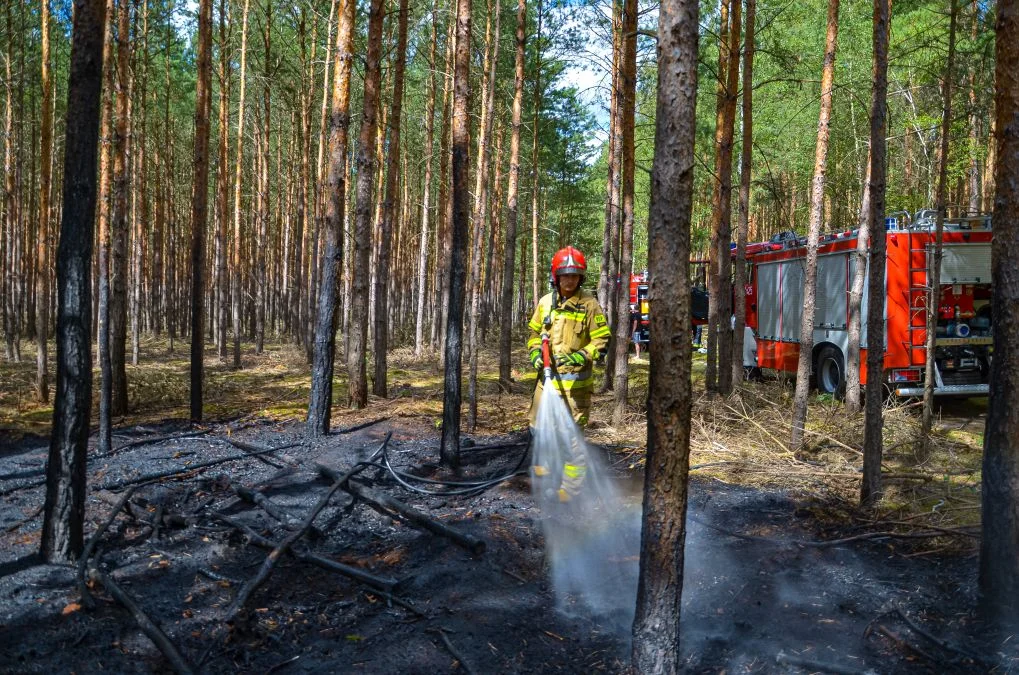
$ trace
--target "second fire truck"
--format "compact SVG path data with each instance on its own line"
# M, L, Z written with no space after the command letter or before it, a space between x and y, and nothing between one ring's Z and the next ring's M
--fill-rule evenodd
M945 219L940 277L931 279L935 244L935 211L924 210L912 215L900 213L886 219L885 333L877 339L867 334L866 322L868 299L865 283L861 312L861 383L867 382L866 349L877 348L884 350L884 370L879 375L898 396L922 396L926 354L928 292L932 285L937 289L937 333L935 337L935 395L987 396L993 349L991 305L991 224L989 215ZM802 312L806 240L785 232L770 241L748 246L747 323L756 333L758 366L796 373ZM817 387L821 392L840 393L845 388L845 366L848 350L848 297L854 274L858 231L823 236L818 249L816 306L812 359Z

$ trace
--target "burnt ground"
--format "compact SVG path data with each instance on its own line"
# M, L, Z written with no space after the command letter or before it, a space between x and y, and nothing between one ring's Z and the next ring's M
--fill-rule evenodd
M209 427L196 437L157 439L190 431L182 424L127 428L114 438L114 454L90 461L87 537L107 518L124 482L227 457L241 458L143 485L103 537L94 559L168 635L185 659L204 672L505 673L626 671L628 639L617 617L558 611L545 560L541 520L524 475L503 481L480 495L461 497L412 494L373 468L359 475L375 481L375 489L403 501L447 525L486 541L488 549L478 555L338 492L316 521L305 549L399 583L390 595L292 556L281 558L268 582L257 590L234 622L222 619L241 586L256 574L267 553L212 514L221 513L278 542L288 532L260 508L237 498L230 484L252 486L300 519L329 488L314 467L318 462L342 471L370 455L390 431L389 460L418 474L455 480L511 474L521 457L521 446L484 449L490 444L519 442L520 437L481 438L463 453L464 465L460 478L438 471L436 433L426 417L389 418L363 429L306 443L300 424L263 422ZM777 490L743 487L712 479L692 480L681 644L687 670L699 673L841 672L912 673L1014 672L1019 669L1018 639L986 630L974 614L977 559L972 547L947 546L940 538L875 537L888 526L827 517L835 506ZM91 585L97 606L85 609L70 568L40 564L34 555L39 543L45 440L29 437L0 451L0 672L161 672L171 670L166 659L100 583ZM639 500L639 476L618 475L633 500ZM256 447L280 449L255 458L247 455ZM226 442L227 437L248 443L247 452ZM862 535L841 544L812 545Z

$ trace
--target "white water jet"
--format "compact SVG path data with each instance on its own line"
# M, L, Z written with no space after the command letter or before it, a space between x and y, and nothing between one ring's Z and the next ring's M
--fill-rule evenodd
M586 615L623 635L628 634L634 614L638 573L641 514L640 504L628 503L605 467L600 454L587 444L568 407L551 381L547 381L539 403L532 443L532 494L542 513L541 521L546 543L546 552L558 609L568 615ZM579 494L564 503L560 501L559 492L564 465L579 453L586 459L586 474Z

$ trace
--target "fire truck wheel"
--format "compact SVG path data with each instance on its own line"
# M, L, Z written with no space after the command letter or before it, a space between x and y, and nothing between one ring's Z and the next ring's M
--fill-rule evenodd
M815 371L817 388L820 393L831 394L841 398L844 394L846 382L843 356L839 350L832 346L825 346L818 352Z

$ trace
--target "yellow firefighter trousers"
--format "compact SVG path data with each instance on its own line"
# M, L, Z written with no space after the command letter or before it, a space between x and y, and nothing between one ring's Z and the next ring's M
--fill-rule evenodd
M587 464L585 451L580 445L581 433L572 436L570 447L563 449L566 457L562 470L560 500L568 501L579 494L587 473ZM591 406L593 380L589 372L586 380L562 383L572 387L561 389L558 385L554 389L562 398L567 405L574 421L581 430L586 426ZM533 430L536 426L536 419L539 402L544 391L540 376L533 396L529 413L529 424ZM574 386L579 383L580 387Z

